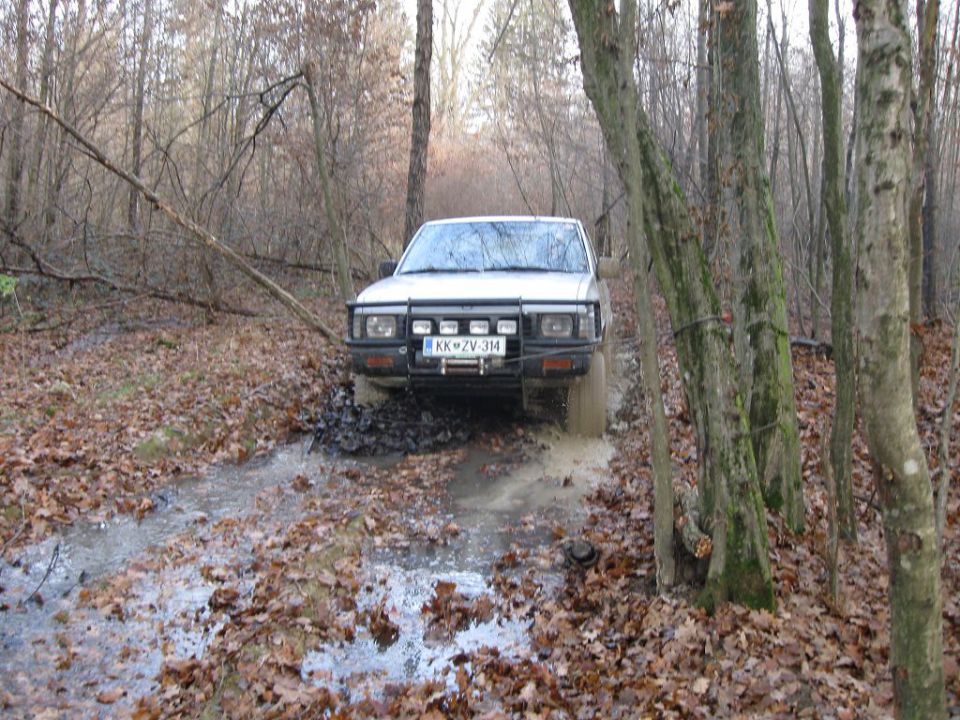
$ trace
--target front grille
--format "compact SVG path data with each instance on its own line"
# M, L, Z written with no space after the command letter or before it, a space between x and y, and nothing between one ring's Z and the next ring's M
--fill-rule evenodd
M498 320L513 320L518 322L518 329L529 336L532 327L530 318L525 316L521 319L517 313L498 314L470 314L422 313L410 315L410 324L417 320L431 320L431 335L438 335L441 321L457 321L457 335L470 335L470 321L475 320L486 320L489 324L489 335L496 335ZM521 340L519 335L507 335L506 352L501 366L495 367L491 366L484 373L490 375L516 375L520 369L519 361L520 356ZM423 358L421 336L410 335L410 344L412 369L436 371L440 365L439 359ZM448 362L446 374L476 373L477 362Z

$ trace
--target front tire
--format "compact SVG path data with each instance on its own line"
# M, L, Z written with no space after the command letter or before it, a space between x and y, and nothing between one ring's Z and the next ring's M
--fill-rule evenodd
M605 359L602 351L596 349L591 356L589 371L569 388L567 399L567 429L570 434L600 438L606 429L607 397L607 375Z
M376 407L383 404L390 396L389 391L381 387L376 385L367 377L353 372L354 396L354 404L360 407Z

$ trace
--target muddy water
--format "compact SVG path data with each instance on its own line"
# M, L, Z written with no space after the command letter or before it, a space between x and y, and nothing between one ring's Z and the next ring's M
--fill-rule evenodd
M489 583L493 562L514 547L532 549L552 543L551 524L577 525L578 500L598 483L614 450L606 440L570 437L549 426L539 429L535 436L540 449L531 459L500 474L492 466L503 459L472 447L450 485L446 520L458 525L462 532L447 545L425 544L395 551L378 551L366 565L367 588L358 600L361 608L371 608L386 596L388 615L399 627L399 640L387 649L380 646L364 629L352 643L331 644L307 655L302 666L302 675L349 698L377 697L386 683L416 682L443 676L452 688L456 678L451 659L483 647L496 648L502 657L521 658L530 654L526 622L495 616L491 620L475 624L445 640L432 637L420 608L431 600L437 582L452 582L469 600L492 592ZM558 570L547 568L539 579L544 586L559 583Z
M302 516L302 493L294 489L298 475L310 481L312 494L333 494L332 460L306 453L306 443L285 447L263 461L213 470L207 477L181 482L153 498L158 509L139 521L125 516L102 524L79 526L21 553L13 565L0 563L0 702L14 716L30 716L40 707L66 714L113 716L126 713L135 698L158 690L155 678L164 659L200 657L219 626L210 622L207 603L217 584L203 579L201 566L238 568L240 598L250 593L255 579L250 571L255 544ZM461 531L447 545L425 543L365 553L366 588L359 603L370 606L386 596L388 613L400 627L400 640L384 650L361 631L354 643L328 647L304 659L303 676L350 694L375 694L384 683L426 679L449 671L449 659L458 653L489 645L512 657L529 652L524 624L498 617L473 626L442 643L429 638L420 610L438 580L452 581L467 598L490 592L491 563L513 546L536 547L552 542L551 524L574 524L579 500L601 477L613 449L605 441L570 438L549 427L535 431L540 451L506 472L489 472L501 459L477 448L470 448L443 502L441 522L457 524ZM77 604L83 588L96 588L121 571L135 580L121 591L116 603L94 608ZM218 519L252 517L247 530L225 540L217 526ZM121 690L126 694L115 705L98 704L96 696ZM174 562L157 562L179 552L182 545L200 549Z
M284 447L268 459L256 460L242 467L220 467L206 477L180 481L153 497L157 509L140 520L125 515L104 523L81 524L20 553L13 566L0 561L0 701L11 701L14 716L29 717L39 708L71 714L116 716L120 706L97 704L96 695L122 689L131 701L156 689L155 678L165 657L200 656L218 627L207 623L207 603L217 584L205 581L199 571L200 565L227 566L249 564L253 543L203 542L215 536L214 523L223 518L240 517L270 509L261 519L264 527L277 523L297 501L297 494L290 491L291 481L298 475L320 477L323 460L306 455L305 443ZM98 609L77 604L83 589L95 589L120 570L133 571L134 584L113 603ZM178 565L154 569L186 533L206 547L202 557L188 558ZM239 591L246 592L253 583L240 582Z

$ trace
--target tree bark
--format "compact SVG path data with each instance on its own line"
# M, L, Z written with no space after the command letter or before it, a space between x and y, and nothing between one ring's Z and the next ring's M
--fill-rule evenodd
M23 103L14 103L11 113L8 172L6 182L6 201L4 211L6 222L15 229L19 222L21 193L21 182L23 174L23 149L25 126L25 109ZM28 67L29 33L28 23L29 19L29 0L18 0L15 17L16 37L15 65L17 85L22 88L26 87Z
M673 585L675 578L675 562L673 548L673 492L668 429L663 401L658 353L656 324L648 275L647 249L643 246L644 214L643 181L639 143L629 142L624 145L625 154L620 157L621 172L627 201L629 254L634 276L634 296L641 340L640 355L643 393L649 405L651 417L650 435L651 459L654 482L654 533L658 591L662 593ZM632 60L636 53L635 38L632 29L635 25L635 4L627 3L624 7L620 39L624 50L618 58L621 77L632 77ZM638 125L636 102L619 103L620 123L623 128L632 128Z
M328 228L333 246L335 263L337 267L337 280L341 299L345 301L351 300L355 296L346 247L346 239L344 230L338 218L325 157L325 144L323 140L322 118L314 82L314 66L309 62L304 65L303 73L308 94L314 134L314 148L318 174L323 196Z
M414 79L414 96L412 110L412 124L403 243L405 248L423 221L425 184L426 180L431 117L430 70L432 55L432 41L433 18L432 0L418 0Z
M660 287L670 312L684 385L694 418L701 461L699 491L702 518L714 543L701 603L709 607L729 599L756 607L771 607L775 605L768 555L765 517L748 427L738 389L737 373L710 272L683 194L661 149L654 139L648 117L640 106L632 69L631 40L636 29L630 20L636 17L635 3L625 0L619 14L604 0L569 0L578 39L585 90L595 110L609 150L625 186L640 181L643 224Z
M747 406L757 467L766 504L782 514L791 530L802 531L804 523L804 507L800 461L800 450L782 264L769 182L764 170L763 121L760 112L760 95L756 0L740 0L728 11L716 13L718 52L721 68L721 89L717 99L725 170L729 170L735 208L730 214L730 225L736 256L734 272L738 298L734 305L734 339L741 370L741 391Z
M855 11L858 40L858 105L860 109L857 143L857 230L860 247L857 324L861 339L860 390L865 429L882 507L890 577L891 631L891 665L897 718L946 718L943 663L940 568L929 470L917 430L911 388L908 265L908 198L911 186L911 85L912 79L911 38L904 4L898 0L860 0Z
M35 212L41 205L40 200L41 194L38 190L38 185L41 173L46 142L48 123L46 116L41 116L34 139L31 163L28 173L27 196L28 212ZM53 55L56 31L56 16L58 4L58 0L49 0L40 73L39 94L38 98L41 103L47 104L49 98L51 79L53 72Z
M131 125L132 137L131 141L132 149L131 173L140 177L142 170L143 123L147 71L147 61L152 40L153 22L153 0L144 0L143 13L143 24L140 43L133 107L133 116ZM132 185L129 190L127 214L128 227L132 235L137 236L140 232L140 194Z
M839 67L831 46L829 35L828 0L810 0L809 7L811 41L820 76L823 139L824 147L821 193L829 230L833 268L831 300L831 336L835 376L835 402L830 441L830 460L836 493L836 517L840 537L854 541L858 538L852 486L852 436L854 427L856 382L853 338L852 259L846 228L847 210L845 192L841 111L841 84Z
M64 132L74 138L87 152L89 156L107 170L138 189L145 199L176 224L192 234L208 247L221 255L244 274L266 290L270 295L308 326L324 335L328 340L339 341L339 335L326 326L321 319L273 281L250 265L239 253L224 244L195 222L184 217L145 184L143 180L118 166L96 145L47 106L41 104L34 98L0 78L0 86L20 100L34 107L62 128Z
M916 18L919 35L918 40L918 71L919 79L914 105L914 125L912 190L909 200L909 277L910 321L915 330L924 320L923 290L924 274L924 204L927 174L927 162L931 159L927 151L930 144L933 125L936 59L938 39L939 0L916 0ZM918 333L914 331L911 336L912 382L915 399L919 388L920 369L919 365L922 348L922 342Z

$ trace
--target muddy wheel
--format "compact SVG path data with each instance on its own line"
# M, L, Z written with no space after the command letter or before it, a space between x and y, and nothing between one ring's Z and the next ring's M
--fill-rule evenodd
M607 378L606 365L603 352L597 349L591 356L589 372L569 388L567 400L567 429L569 433L588 437L601 437L606 427L607 393Z
M353 375L354 391L354 401L356 405L363 407L374 407L383 404L389 397L389 391L374 384L368 377L354 373Z

